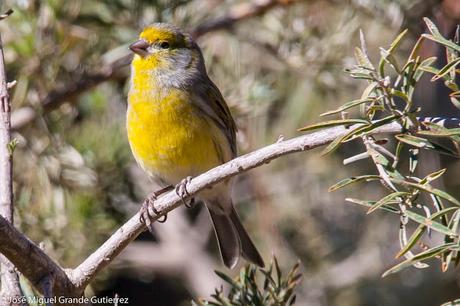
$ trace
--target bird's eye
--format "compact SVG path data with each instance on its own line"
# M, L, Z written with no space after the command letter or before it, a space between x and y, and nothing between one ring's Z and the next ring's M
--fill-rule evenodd
M164 41L160 43L160 47L163 49L167 49L171 46L170 45L168 42Z

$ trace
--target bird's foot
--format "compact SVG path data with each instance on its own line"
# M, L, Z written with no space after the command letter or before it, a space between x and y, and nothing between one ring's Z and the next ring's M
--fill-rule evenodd
M172 186L168 186L151 194L145 199L142 205L140 212L140 222L144 223L151 233L153 233L152 219L161 213L155 208L154 203L157 200L158 196L172 189ZM167 214L164 214L162 219L157 219L156 222L164 223L167 219Z
M192 177L190 176L189 176L184 179L178 184L175 187L176 194L178 195L184 205L188 208L194 207L193 206L196 200L193 198L192 197L189 203L186 202L184 198L190 195L187 190L187 186L191 181Z

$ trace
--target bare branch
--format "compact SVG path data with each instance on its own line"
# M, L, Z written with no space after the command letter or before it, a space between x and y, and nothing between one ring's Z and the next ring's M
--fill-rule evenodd
M1 116L0 125L0 215L4 217L9 223L13 224L13 216L14 212L13 201L12 176L12 161L11 132L11 126L10 121L11 111L4 60L3 45L0 36L0 118ZM21 297L22 295L19 282L19 278L15 270L14 265L5 258L1 259L1 295L4 303L9 299ZM12 14L13 10L9 10L0 16L0 20L5 18Z
M38 247L19 232L4 218L0 217L0 251L38 288L43 284L42 280L49 276L53 277L54 295L73 296L81 294L90 281L122 251L133 240L146 229L145 225L141 222L139 213L137 213L121 227L101 246L75 269L65 271L49 257ZM348 128L342 127L337 127L326 129L306 135L287 140L279 140L273 144L239 157L209 171L193 179L187 187L188 197L192 197L200 191L229 178L265 164L275 159L288 154L305 151L328 144L337 138L346 135L350 130L359 127L355 125ZM154 219L157 219L184 203L173 191L165 194L155 201L155 205L160 214ZM400 123L394 122L373 130L373 134L390 133L399 133L402 129ZM458 119L451 119L453 123L458 124ZM441 123L448 125L446 120Z
M289 154L309 150L330 143L336 138L345 135L349 130L343 127L335 127L284 141L278 141L273 144L239 157L209 171L193 179L187 187L188 192L190 197L202 190L216 184L221 181L267 163L274 159ZM71 278L73 283L80 288L84 288L97 274L102 269L106 266L133 240L142 232L146 229L144 224L140 220L140 215L137 213L111 236L103 245L86 259L82 264L72 271ZM156 220L182 204L181 200L174 191L164 194L155 201L155 206L160 214L154 219ZM381 127L375 130L375 133L396 133L401 131L401 126L396 122Z
M4 218L0 216L0 252L11 261L22 274L38 289L43 290L44 280L49 277L53 277L53 293L56 295L77 295L78 292L68 278L64 270L41 249L27 238L15 228Z

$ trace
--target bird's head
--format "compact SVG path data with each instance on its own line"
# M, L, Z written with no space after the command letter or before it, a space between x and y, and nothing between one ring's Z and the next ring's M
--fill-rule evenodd
M155 69L166 73L186 69L199 69L204 66L200 49L193 40L190 35L182 31L178 28L172 25L163 23L156 23L146 27L139 35L139 39L128 47L136 54L133 60L133 65L143 69Z

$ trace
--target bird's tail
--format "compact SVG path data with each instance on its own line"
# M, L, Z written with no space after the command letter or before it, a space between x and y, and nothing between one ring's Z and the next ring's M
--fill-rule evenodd
M220 251L224 264L229 268L234 268L238 261L240 255L247 260L261 267L264 267L264 262L258 251L244 228L235 209L232 207L230 213L225 214L219 211L215 211L207 205L214 227Z

